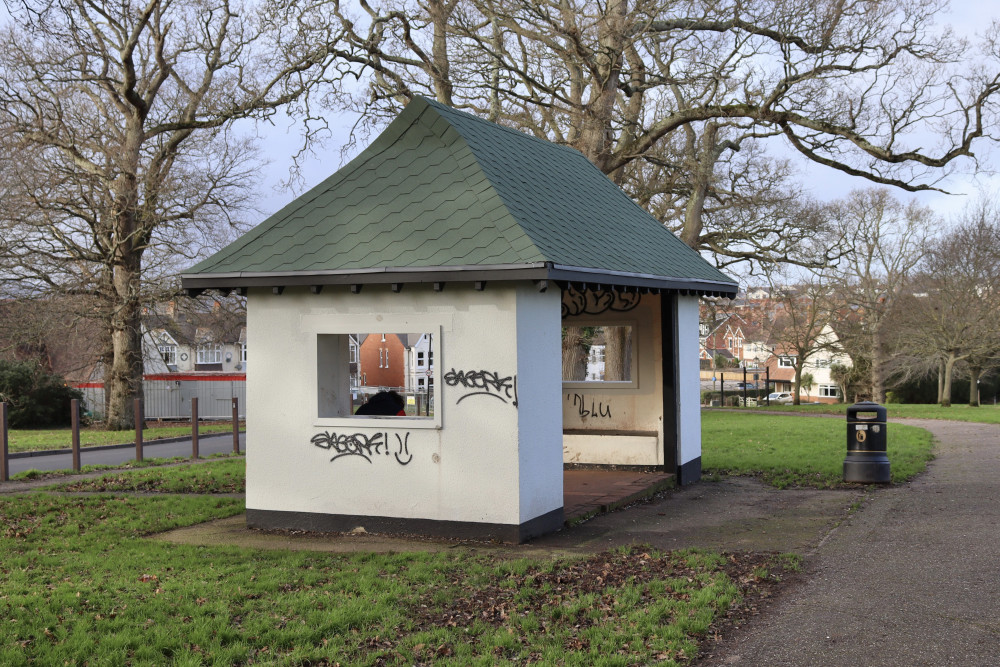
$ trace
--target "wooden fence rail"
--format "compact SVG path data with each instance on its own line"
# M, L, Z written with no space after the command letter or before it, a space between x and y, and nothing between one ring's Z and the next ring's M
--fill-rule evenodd
M8 416L9 405L5 402L0 402L0 482L9 481L10 475L9 431ZM79 399L71 399L71 447L72 469L78 473L81 469L80 418L82 410ZM134 399L135 435L135 461L143 462L144 450L143 430L145 426L142 399ZM192 420L191 424L192 458L200 459L199 440L198 398L192 397ZM240 453L239 437L240 433L239 414L239 397L232 397L232 412L233 426L232 431L233 453Z
M8 406L5 401L0 404L0 481L5 482L9 480L8 439Z

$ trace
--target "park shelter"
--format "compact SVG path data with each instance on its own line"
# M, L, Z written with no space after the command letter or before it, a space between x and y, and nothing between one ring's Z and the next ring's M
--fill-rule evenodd
M233 243L181 276L185 290L193 294L210 288L247 294L249 366L247 373L247 520L250 527L334 531L354 529L523 541L563 526L563 465L630 466L670 471L682 485L700 478L700 400L698 366L698 297L735 295L736 285L631 200L580 153L418 97L353 161ZM429 334L434 362L434 408L428 416L352 416L349 339L359 333ZM589 333L605 322L628 330L629 370L615 381L563 379L563 333L572 326Z

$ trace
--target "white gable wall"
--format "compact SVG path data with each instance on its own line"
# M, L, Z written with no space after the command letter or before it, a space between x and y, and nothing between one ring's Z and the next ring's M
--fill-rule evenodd
M561 508L563 501L563 486L562 427L560 407L561 369L561 316L560 293L557 287L541 294L529 284L518 289L517 314L519 420L518 424L519 460L522 481L520 493L520 520L524 522L551 509L554 502ZM559 471L557 477L552 475L553 470Z
M386 287L367 285L360 294L351 294L346 287L327 287L317 296L305 288L288 288L279 296L265 289L251 289L248 301L248 329L253 332L255 360L248 370L247 510L356 517L361 526L367 516L516 526L562 508L558 372L559 354L559 292L540 294L529 286L489 285L485 291L475 291L470 284L450 284L439 294L427 286L409 285L398 295ZM392 418L318 417L317 337L321 334L379 333L433 333L438 339L434 365L435 419ZM327 391L337 391L336 382L326 378ZM338 391L347 391L344 377ZM515 395L526 397L515 406Z
M690 296L678 296L677 301L677 310L676 314L677 330L676 334L679 384L677 393L680 440L680 450L678 454L678 465L682 466L701 457L700 394L700 376L697 352L699 344L698 333L699 309L698 297Z

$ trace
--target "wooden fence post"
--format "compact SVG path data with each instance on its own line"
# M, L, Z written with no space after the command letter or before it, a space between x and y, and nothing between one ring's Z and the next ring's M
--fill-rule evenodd
M239 453L239 411L238 409L239 401L238 397L232 397L232 404L233 436L233 453Z
M8 437L8 404L5 402L0 402L0 481L9 481Z
M198 397L191 397L192 423L192 459L199 459L199 443L198 420Z
M80 447L80 403L79 399L71 399L71 406L72 458L72 469L77 472L81 470Z
M143 428L144 424L143 413L142 399L136 398L134 401L134 418L136 433L135 439L136 451L136 462L143 462Z

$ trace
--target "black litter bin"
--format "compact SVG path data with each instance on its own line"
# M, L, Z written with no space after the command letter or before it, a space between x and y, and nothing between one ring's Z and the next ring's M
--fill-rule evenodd
M857 403L847 408L847 455L844 461L844 481L863 483L887 483L891 482L890 471L890 463L887 456L886 408L875 403L866 401Z

